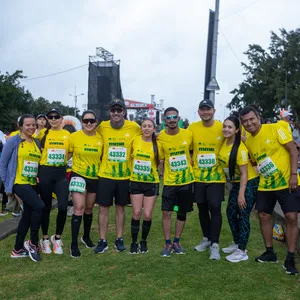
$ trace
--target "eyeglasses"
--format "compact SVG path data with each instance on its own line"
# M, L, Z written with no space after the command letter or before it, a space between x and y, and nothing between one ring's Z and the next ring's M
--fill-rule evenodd
M118 113L122 113L123 111L123 109L121 108L112 108L111 107L110 112L113 113L117 112Z
M176 115L170 115L165 117L167 121L168 120L172 120L171 119L177 120L178 116L179 115L174 114Z
M92 119L86 118L88 119L84 119L83 118L82 123L87 124L89 123L92 124L96 123L96 119Z
M50 120L57 120L61 118L61 116L59 115L49 115L47 118Z

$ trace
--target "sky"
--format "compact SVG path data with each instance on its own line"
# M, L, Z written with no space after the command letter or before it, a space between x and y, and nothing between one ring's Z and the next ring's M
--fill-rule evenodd
M55 73L88 64L90 55L95 55L96 47L102 47L114 54L114 59L121 59L121 82L124 98L149 103L153 93L156 101L164 99L164 107L173 106L179 109L181 117L188 118L190 122L198 120L197 110L199 102L203 99L209 9L215 9L215 0L109 0L54 0L50 1L30 0L0 0L0 73L22 70L27 79ZM266 49L270 41L270 31L278 32L280 27L292 31L299 26L300 0L220 0L220 10L216 77L220 87L215 104L217 119L223 120L230 112L224 107L232 98L230 92L244 80L243 69L240 62L248 62L244 53L250 44L258 44ZM74 93L75 85L77 94L85 94L78 97L78 108L82 109L87 104L88 84L88 65L74 70L54 76L31 80L25 80L20 83L32 93L35 98L42 96L50 101L61 101L64 105L74 106Z

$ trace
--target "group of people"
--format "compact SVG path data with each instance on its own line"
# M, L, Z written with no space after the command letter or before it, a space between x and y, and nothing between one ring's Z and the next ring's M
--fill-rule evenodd
M297 172L298 152L290 131L280 124L261 124L259 112L253 107L248 106L241 110L239 115L233 113L222 123L214 119L215 109L212 100L200 101L198 112L201 120L193 123L186 129L179 128L180 112L173 106L164 110L165 129L156 136L154 122L147 118L140 125L125 118L126 110L123 100L115 99L108 105L110 120L99 123L93 111L87 110L81 116L82 129L72 134L61 128L63 118L58 109L53 108L46 115L51 129L43 129L35 136L36 125L35 118L30 115L23 115L19 121L20 132L8 140L4 147L0 163L0 176L7 194L14 193L24 202L24 212L18 228L15 246L11 254L13 258L30 256L33 261L41 261L40 252L63 254L62 236L66 220L69 191L75 204L71 223L72 241L70 248L70 256L76 258L81 256L78 244L79 231L83 219L84 233L80 241L96 253L103 253L108 250L107 234L109 222L109 209L114 203L116 211L116 237L113 247L120 252L126 250L123 238L125 219L125 207L130 196L132 207L130 254L148 253L147 238L151 228L153 211L159 190L159 173L163 174L162 207L162 219L165 243L160 256L169 257L172 253L181 254L186 253L180 242L188 212L193 211L193 203L197 204L203 238L195 248L199 253L209 249L209 259L220 260L219 240L222 224L221 204L224 200L226 180L232 183L226 211L234 242L222 250L229 262L239 262L248 259L247 247L250 231L249 217L255 203L266 248L265 252L255 259L259 262L278 262L272 246L272 228L271 217L275 205L278 200L286 217L288 252L283 266L288 274L297 274L294 257L298 235L297 216L300 209L298 194L299 177ZM48 231L53 192L57 195L58 207L55 234L49 238ZM96 246L90 237L94 203L99 205L99 240ZM66 172L66 163L72 157L73 163L69 181ZM172 212L177 214L174 238L172 239ZM30 227L30 240L23 243ZM42 239L38 241L38 230L42 228ZM142 226L141 239L137 241Z

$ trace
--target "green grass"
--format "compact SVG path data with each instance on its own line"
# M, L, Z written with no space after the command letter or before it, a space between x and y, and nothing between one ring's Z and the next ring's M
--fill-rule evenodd
M61 255L43 255L42 263L34 263L29 259L11 259L10 255L15 239L15 235L11 236L0 242L0 299L152 299L279 299L300 299L300 285L297 281L298 277L285 275L282 265L286 252L285 245L279 242L273 242L280 261L278 264L261 264L253 261L255 256L261 254L264 250L263 242L260 234L258 221L252 217L252 228L248 248L249 260L235 264L227 262L223 253L221 261L210 261L208 252L198 253L192 249L202 238L200 230L197 210L189 214L181 241L186 250L186 255L173 255L169 258L159 257L164 242L161 221L160 201L159 197L154 213L152 227L148 241L149 253L142 255L129 255L127 251L123 253L116 253L113 249L113 242L115 237L114 216L114 208L111 209L110 224L108 238L110 250L103 254L96 254L80 245L82 255L81 259L72 259L69 255L68 247L70 243L70 217L68 217L63 237L65 254ZM220 240L220 247L227 246L232 240L231 233L224 213L223 224ZM124 237L125 243L128 249L130 244L130 223L131 207L126 207L126 214L127 218ZM97 221L98 207L94 208L94 220L92 228L92 239L96 242L98 238ZM54 210L51 217L50 233L54 234L54 226L57 210ZM223 213L227 204L223 203ZM299 268L299 256L297 258Z

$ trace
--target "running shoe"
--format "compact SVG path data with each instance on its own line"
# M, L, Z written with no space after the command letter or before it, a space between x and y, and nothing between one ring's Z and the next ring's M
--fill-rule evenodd
M97 246L94 248L94 252L97 253L103 253L108 250L109 246L108 248L108 244L106 240L105 243L103 239L100 239Z
M61 239L57 239L56 241L55 236L56 235L52 235L50 239L52 244L53 244L53 252L56 254L63 254L63 247L62 249L63 243Z
M226 260L227 260L231 262L238 262L246 260L248 260L247 250L243 250L245 251L238 249L237 248L234 252L227 256L226 255Z
M199 252L202 252L206 250L211 246L211 242L209 241L208 240L205 236L202 241L201 241L199 245L195 246L194 249Z
M31 244L33 243L29 240L24 243L24 246L28 252L30 257L32 261L37 262L41 261L40 250L39 252L39 247L33 244Z
M233 243L228 246L229 247L223 248L222 247L222 252L228 254L230 254L234 252L238 249L238 244L235 244L233 241Z
M295 260L293 259L286 259L284 263L283 267L286 271L287 274L291 275L295 275L299 273L295 265Z
M20 217L22 215L21 211L17 212L12 212L12 215L15 217Z
M73 258L80 258L81 254L80 250L79 250L78 246L72 246L71 244L70 249L70 256Z
M24 258L29 257L29 255L28 251L24 248L23 248L19 250L18 251L14 249L12 250L11 254L11 258Z
M88 238L87 238L83 236L82 238L81 236L81 241L86 247L87 248L94 248L95 246L95 245L88 236Z
M209 259L212 260L220 260L221 256L220 258L219 247L219 245L217 243L213 243L210 247L210 255Z
M145 241L141 240L140 243L140 253L148 253L147 242L148 241Z
M278 261L276 254L277 253L271 252L267 252L267 251L265 252L261 255L255 258L255 261L262 263L269 262L277 263Z
M133 254L138 254L139 250L138 245L138 243L131 243L130 252L128 253L135 255Z
M126 250L126 247L124 246L124 242L122 238L118 238L115 240L115 244L114 247L117 251L118 252L122 252Z
M184 249L179 242L177 243L174 242L172 246L173 250L175 253L176 254L185 254L185 250Z
M167 244L169 245L164 245L164 247L161 253L161 256L164 257L170 257L173 249L172 244Z
M6 216L8 213L4 211L1 211L0 214L0 218L2 216Z
M52 252L50 245L50 243L49 239L41 239L40 242L40 249L42 253L47 254L51 254Z

